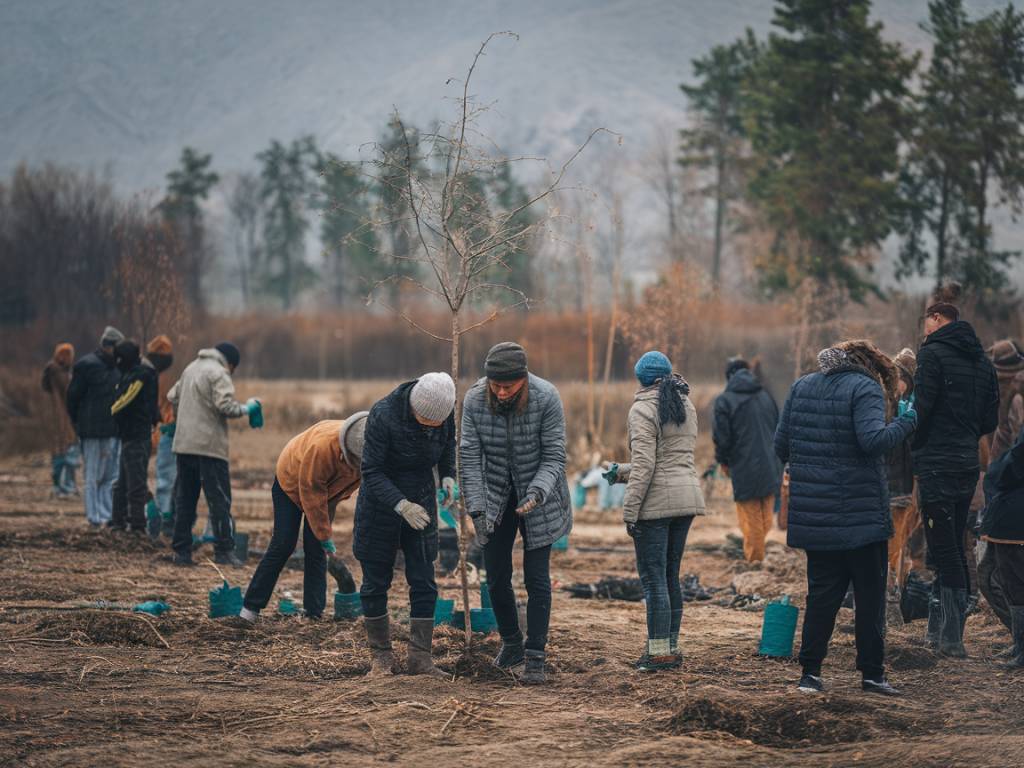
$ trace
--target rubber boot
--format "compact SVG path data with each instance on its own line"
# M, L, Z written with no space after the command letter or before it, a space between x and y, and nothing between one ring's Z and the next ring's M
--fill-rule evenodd
M492 664L501 670L513 673L520 673L525 663L524 641L522 633L507 639L503 637L500 651Z
M547 678L545 669L546 655L544 651L525 649L525 665L523 673L521 677L521 683L528 685L539 685L547 682Z
M371 677L380 677L394 674L395 661L390 638L389 615L385 614L379 617L363 619L371 657L371 669L367 676Z
M1010 606L1013 637L1015 643L1016 655L1010 659L1007 665L1008 669L1024 669L1024 606Z
M432 637L435 622L432 618L416 618L410 619L410 635L408 649L408 657L407 670L409 675L427 675L442 678L447 678L446 674L434 666L431 655Z
M677 666L681 665L683 661L683 655L679 648L679 642L678 642L683 612L682 608L677 610L673 610L670 625L670 653L677 659Z
M963 589L953 589L944 587L940 589L941 625L939 633L939 651L942 655L954 658L966 658L967 654L963 644L963 634L967 605L967 591Z

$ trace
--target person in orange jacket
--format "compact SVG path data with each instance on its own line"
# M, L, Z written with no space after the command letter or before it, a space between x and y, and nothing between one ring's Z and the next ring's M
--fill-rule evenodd
M78 494L75 478L75 469L81 464L77 438L67 410L67 393L75 354L74 347L69 343L60 343L56 347L52 358L44 368L41 381L42 390L49 395L50 405L47 415L47 428L51 438L53 496L59 498Z
M301 526L303 538L304 565L303 608L307 617L319 618L325 609L327 557L337 555L332 538L332 524L337 503L355 494L361 483L360 468L367 412L360 412L343 421L327 420L319 422L290 440L278 459L272 493L274 512L274 527L270 543L246 591L240 616L243 622L253 624L269 602L280 573L296 547Z

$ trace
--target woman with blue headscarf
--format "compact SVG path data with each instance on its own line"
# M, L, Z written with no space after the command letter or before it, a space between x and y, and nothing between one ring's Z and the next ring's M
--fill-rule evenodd
M705 505L695 464L694 453L698 429L695 409L688 397L690 387L681 376L673 373L672 364L662 352L649 351L636 362L635 373L640 384L628 417L628 427L631 463L617 467L613 481L628 483L624 503L624 522L634 542L638 571L645 597L648 629L647 645L635 668L641 671L654 671L679 667L682 661L678 643L683 607L679 576L685 542L694 517L705 514Z

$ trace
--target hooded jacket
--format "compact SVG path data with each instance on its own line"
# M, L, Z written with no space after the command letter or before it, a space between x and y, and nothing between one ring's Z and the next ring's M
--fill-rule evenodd
M628 416L628 427L631 463L620 468L620 472L629 477L623 503L624 519L627 523L673 517L685 517L705 514L705 503L695 466L694 455L698 432L697 413L689 397L683 396L686 419L680 426L670 421L662 426L659 415L659 382L637 392Z
M172 448L174 453L205 456L227 461L229 457L227 419L241 417L248 412L243 404L235 400L233 384L225 357L217 349L205 349L200 351L197 358L185 368L180 378L168 392L167 399L176 409L176 429Z
M360 486L360 467L350 466L343 456L339 434L345 423L341 420L326 420L319 422L290 440L280 455L276 467L276 478L282 490L303 511L310 528L319 541L325 541L331 537L334 511L339 502L352 496Z
M472 517L478 542L483 546L500 522L513 492L519 504L530 494L538 501L537 506L524 517L524 548L535 549L549 546L572 529L572 514L566 472L566 437L564 413L559 393L553 384L533 374L528 374L527 389L521 393L526 399L522 406L505 411L492 407L487 378L480 378L464 397L460 452L461 464L461 488L466 508Z
M122 376L115 390L115 400L110 409L118 428L118 437L123 441L150 440L153 426L161 421L158 406L158 386L156 369L147 361L143 360Z
M990 463L984 482L987 505L982 521L981 534L985 540L996 543L1024 545L1024 430L1018 436L1012 448Z
M964 320L948 324L929 335L920 348L915 379L915 409L918 414L918 427L912 443L914 470L924 486L928 477L952 473L962 475L979 471L979 439L997 429L999 413L999 387L995 369L985 353L972 327Z
M101 349L84 356L75 363L67 393L67 411L80 439L107 439L117 437L117 426L111 413L111 407L115 398L115 390L121 375L117 369L112 355Z
M844 362L800 378L793 386L786 401L775 438L775 449L780 459L789 464L790 488L787 537L789 546L810 551L855 549L891 538L893 531L885 464L888 453L913 431L913 421L904 418L885 424L885 404L882 388L866 369Z
M355 514L353 552L359 560L392 562L401 544L403 527L422 538L427 560L435 560L438 549L437 518L437 477L453 477L455 473L455 426L453 413L439 428L424 427L417 421L408 399L416 380L403 384L372 407L366 422L361 468L362 478ZM432 519L423 531L412 530L395 508L404 499L422 506ZM338 441L338 431L334 432L334 441Z
M779 418L778 408L774 400L750 370L741 368L731 376L724 392L715 400L713 422L713 438L715 446L715 458L718 463L729 467L735 501L765 498L777 493L781 483L782 467L773 449L773 441Z
M1010 384L1006 389L1005 403L1001 387L1001 414L1000 421L991 443L990 460L996 460L1011 448L1017 435L1024 429L1024 370L1015 376Z

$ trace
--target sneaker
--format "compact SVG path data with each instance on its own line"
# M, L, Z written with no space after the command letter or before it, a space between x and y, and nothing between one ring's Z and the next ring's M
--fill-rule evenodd
M681 658L675 655L671 654L664 656L652 656L646 653L636 661L634 665L637 670L641 672L650 672L663 671L678 668L681 663Z
M521 673L525 665L525 652L521 635L518 641L513 640L508 642L502 641L500 652L494 660L493 665L499 669L515 673Z
M193 567L195 564L191 557L179 554L175 554L172 561L173 565L181 567Z
M237 557L234 552L215 554L214 562L219 565L225 565L233 567L243 567L246 563Z
M866 692L874 693L887 696L901 696L902 692L890 684L884 676L876 681L865 677L862 682L862 690Z
M804 673L801 678L798 684L797 689L802 692L809 693L823 693L825 689L823 679L819 676L813 675L808 673Z

